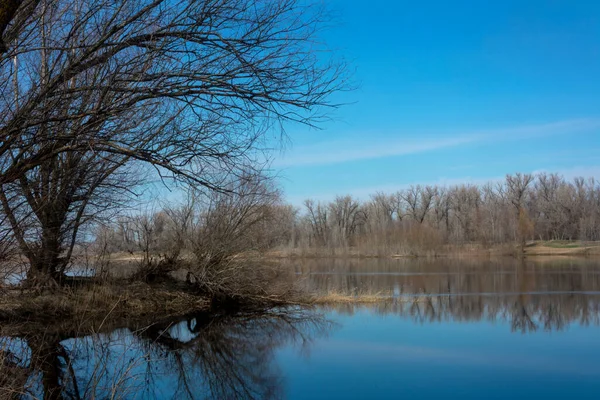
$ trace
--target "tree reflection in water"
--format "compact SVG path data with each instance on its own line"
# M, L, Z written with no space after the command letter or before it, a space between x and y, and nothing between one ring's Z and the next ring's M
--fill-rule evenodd
M399 317L410 318L418 323L426 323L450 321L465 322L487 321L491 322L504 321L508 322L513 332L527 333L542 329L546 331L559 331L567 328L570 324L593 325L600 325L600 295L570 294L529 295L513 294L503 296L482 294L454 295L442 294L429 295L424 294L408 298L397 298L368 305L342 304L326 306L326 309L349 315L366 308L370 309L374 312L383 315L398 315Z
M541 330L553 331L567 329L571 324L600 325L600 266L594 261L554 261L549 265L528 261L453 262L449 260L405 262L378 261L370 266L365 260L357 263L300 265L297 272L309 277L307 281L313 291L352 293L355 287L366 293L377 293L393 287L393 298L369 305L341 304L328 306L318 311L295 308L275 310L268 313L247 313L234 316L197 314L182 319L117 329L105 327L94 332L83 323L77 327L58 327L55 323L41 329L12 326L0 326L0 398L14 397L56 399L94 399L216 398L221 399L285 397L284 375L277 365L277 350L293 343L308 351L312 341L326 335L335 326L319 313L323 310L351 314L365 307L376 313L399 316L420 323L452 321L459 322L483 321L504 322L499 328L525 333Z
M73 331L62 334L29 334L25 336L3 336L0 343L0 388L0 397L59 399L117 398L160 399L164 398L189 399L209 398L230 399L266 399L283 397L283 378L274 359L275 349L293 343L307 352L313 339L326 335L333 325L316 312L310 310L288 309L268 312L228 316L208 317L202 314L192 315L176 323L170 322L157 323L140 329L117 329L108 334L102 333L73 336Z
M377 294L392 294L393 300L369 306L382 314L394 314L411 318L417 322L462 321L507 321L513 331L522 333L540 330L561 330L573 323L585 325L600 323L600 264L594 259L545 259L521 260L499 258L490 260L467 259L367 260L299 262L290 266L296 269L297 274L304 276L310 291L318 293ZM357 307L351 303L330 307L343 313L353 313Z
M253 313L234 316L208 316L204 314L191 315L182 320L156 323L142 328L120 328L107 333L81 334L74 330L59 331L53 330L25 335L11 332L20 327L3 327L0 342L0 397L60 399L155 399L172 398L265 399L285 397L283 373L279 370L275 357L277 349L294 344L307 351L314 340L325 336L336 326L316 311L295 308L265 313ZM525 333L539 329L560 330L572 323L600 324L600 296L576 294L532 295L520 293L503 296L478 294L428 295L424 292L411 300L400 298L367 306L342 304L325 308L343 313L353 313L365 306L378 313L412 319L417 322L504 320L516 331Z

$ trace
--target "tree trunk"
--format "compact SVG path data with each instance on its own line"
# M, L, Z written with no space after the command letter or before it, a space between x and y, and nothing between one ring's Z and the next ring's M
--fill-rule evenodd
M30 267L27 274L27 286L36 287L56 287L62 280L64 272L64 260L60 257L62 250L60 236L60 228L53 228L45 228L42 230L41 243L39 247L32 252L28 258L30 263Z

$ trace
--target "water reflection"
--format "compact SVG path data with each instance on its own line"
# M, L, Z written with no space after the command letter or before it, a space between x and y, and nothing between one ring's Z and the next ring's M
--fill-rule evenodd
M47 332L20 336L3 336L0 343L1 354L0 397L58 399L103 398L154 399L173 398L266 399L283 397L283 376L273 358L277 348L292 343L306 350L314 339L326 335L332 325L316 312L288 309L262 314L214 317L208 319L206 315L192 315L177 323L164 322L137 329L118 329L108 333L76 335L72 332L51 334Z
M538 330L553 331L559 331L568 327L572 324L579 324L583 326L600 325L600 296L578 295L532 296L525 295L507 296L461 296L437 295L411 299L395 299L371 305L340 304L326 307L346 315L351 315L360 310L367 308L381 315L393 315L410 318L414 321L420 323L447 322L447 321L470 322L484 321L493 322L508 322L511 327L512 331L525 333Z
M539 330L561 330L573 323L585 325L600 325L600 262L593 260L582 259L522 260L508 259L486 260L317 260L293 264L297 274L303 277L309 290L316 292L339 292L353 294L375 294L392 295L394 299L371 307L379 313L410 317L418 322L463 321L508 321L513 331L524 332ZM351 314L356 306L347 304L334 307L339 311Z
M338 259L302 260L289 262L289 267L295 269L297 275L304 278L310 290L319 292L330 291L375 293L392 291L398 294L448 294L489 293L497 294L531 292L596 292L600 294L600 261L585 259L538 259L518 260L510 258L491 260L469 259L462 260L456 259L358 259L342 260Z
M131 324L126 328L104 328L83 332L79 324L53 325L40 329L12 326L0 327L0 398L88 399L239 398L313 398L321 392L323 398L399 397L401 390L432 388L463 384L460 388L478 397L488 389L473 384L472 375L486 370L488 383L510 381L520 381L524 394L550 388L556 377L536 386L536 370L546 365L563 365L566 356L571 364L557 377L570 384L563 390L596 390L596 383L578 375L581 368L596 379L597 369L592 368L600 351L596 343L598 328L579 329L600 324L600 266L593 260L520 261L516 260L479 261L475 260L318 260L291 264L308 288L315 292L374 293L392 294L391 299L369 305L339 304L316 310L293 308L232 316L199 314L148 324ZM308 352L314 345L315 351L309 363L302 363L290 350ZM394 377L412 376L403 385L385 386ZM361 392L361 388L374 388L379 381L381 393ZM530 370L512 371L513 365L534 365ZM438 386L426 381L432 376L438 380ZM431 399L444 395L432 389ZM543 331L562 332L558 335L546 335ZM479 360L497 360L483 365ZM497 392L512 398L514 393ZM511 331L528 335L512 335ZM327 340L318 340L331 334Z

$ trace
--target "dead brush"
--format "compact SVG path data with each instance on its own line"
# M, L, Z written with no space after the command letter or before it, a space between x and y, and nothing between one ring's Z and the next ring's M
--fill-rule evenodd
M242 260L230 260L224 263L199 266L190 270L188 274L188 282L194 286L197 290L211 299L214 306L223 307L229 307L243 304L246 307L268 307L276 305L298 304L303 302L303 291L290 270L277 265L246 259Z
M372 304L388 302L394 299L391 292L381 291L374 293L361 292L352 294L350 293L346 293L334 290L331 290L323 294L317 295L310 298L310 303L316 305L339 304Z

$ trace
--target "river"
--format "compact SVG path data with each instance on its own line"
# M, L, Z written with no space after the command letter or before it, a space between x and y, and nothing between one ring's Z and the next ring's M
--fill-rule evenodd
M506 259L493 260L435 260L329 259L285 261L307 288L316 293L336 292L354 296L371 295L382 296L382 301L368 304L344 303L309 309L294 308L273 310L269 313L213 316L199 314L143 325L114 327L97 332L41 332L25 336L5 335L0 342L6 370L0 381L5 391L19 387L23 398L97 398L159 399L202 398L231 399L243 398L338 399L438 399L443 398L486 399L595 399L600 398L600 262L588 259L533 259L525 261Z

